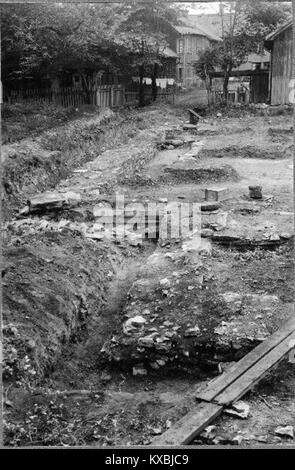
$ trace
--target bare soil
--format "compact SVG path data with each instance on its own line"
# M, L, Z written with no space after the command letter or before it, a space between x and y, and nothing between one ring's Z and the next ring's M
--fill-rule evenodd
M39 172L18 173L19 184L11 186L10 200L17 199L4 227L5 261L3 272L4 316L5 440L9 446L53 445L68 446L148 445L154 436L161 433L194 406L193 391L197 385L216 376L279 328L294 313L293 216L291 137L288 131L292 124L291 116L256 116L243 110L235 117L208 117L201 122L197 134L182 132L182 124L186 117L180 108L154 106L133 113L125 127L120 116L113 117L114 127L121 121L122 129L113 143L109 139L94 151L97 141L94 136L90 149L94 152L84 158L85 136L95 134L94 118L83 124L84 137L75 144L79 148L65 175L49 164L43 186L39 184ZM146 240L138 248L126 241L98 240L88 235L93 233L93 207L118 192L131 202L158 201L204 202L204 189L209 186L226 188L217 211L202 214L203 240L201 249L196 249L187 239ZM243 421L224 415L217 421L213 437L200 437L194 444L230 444L237 435L243 437L239 445L268 443L283 444L291 442L274 434L276 426L295 425L294 399L295 375L294 364L284 364L244 398L250 404L250 417ZM80 196L77 206L16 217L18 211L34 193L53 188L56 196L70 191ZM177 138L194 140L200 150L191 157L192 143L161 151L158 145L169 132ZM249 199L248 185L262 185L263 200ZM126 321L140 315L145 321L126 331ZM21 155L21 148L33 143L21 141L15 151L16 167ZM48 135L40 134L37 142L48 142ZM233 240L244 241L236 246ZM53 135L53 149L57 140Z

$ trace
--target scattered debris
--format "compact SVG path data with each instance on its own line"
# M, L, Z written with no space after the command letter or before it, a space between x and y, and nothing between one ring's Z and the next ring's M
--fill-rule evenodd
M288 425L289 426L279 427L275 429L275 433L276 435L289 438L294 439L294 426Z
M249 197L253 199L262 199L262 187L260 186L249 186Z
M135 317L130 318L124 323L123 328L124 333L128 335L129 333L140 331L143 327L147 320L140 315L136 315Z
M241 445L241 444L243 441L243 436L239 434L235 436L232 439L232 444L237 445Z
M241 419L247 419L249 415L250 411L250 406L246 403L242 401L237 401L239 402L234 403L231 408L226 409L224 412L229 415L240 418Z
M141 367L137 366L139 367L133 367L133 375L136 376L146 376L147 374L147 370L145 368Z

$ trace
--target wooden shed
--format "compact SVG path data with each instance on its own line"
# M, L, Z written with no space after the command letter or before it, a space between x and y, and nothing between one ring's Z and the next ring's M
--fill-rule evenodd
M272 105L277 105L290 103L291 81L293 77L293 63L295 51L293 49L293 33L292 20L290 20L268 36L265 41L265 46L271 53L270 93L270 100Z

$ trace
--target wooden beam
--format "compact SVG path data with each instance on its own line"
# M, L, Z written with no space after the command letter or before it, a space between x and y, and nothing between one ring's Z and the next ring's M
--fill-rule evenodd
M254 349L238 362L231 367L223 374L219 376L205 386L200 387L196 392L195 397L201 400L209 401L213 400L224 391L224 390L252 367L260 360L275 348L295 331L295 318L292 318L278 331L274 333L271 337L263 342Z
M152 441L151 446L157 446L161 447L170 446L176 446L188 444L212 422L220 415L225 407L236 401L240 398L260 380L294 348L295 330L295 319L293 318L267 340L256 348L231 368L222 376L209 383L207 387L207 392L196 394L197 399L202 400L194 409L184 416L168 430Z
M168 446L170 447L188 444L200 433L217 417L223 412L223 406L212 403L206 403L204 402L197 405L192 411L187 414L168 430L160 436L155 438L149 446L155 446L164 447Z
M241 398L246 393L253 388L255 384L265 377L265 375L294 349L295 332L284 340L242 375L219 395L215 398L215 402L221 405L227 406Z

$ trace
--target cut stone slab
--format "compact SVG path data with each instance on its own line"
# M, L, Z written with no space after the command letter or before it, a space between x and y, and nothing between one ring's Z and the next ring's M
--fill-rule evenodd
M197 125L191 124L184 124L183 126L183 130L188 130L193 131L193 130L197 131L198 127Z
M262 187L260 186L255 186L251 185L253 186L249 186L249 197L253 199L262 199Z
M220 209L220 204L216 202L206 201L201 203L201 211L214 211Z
M212 187L208 188L205 188L205 200L208 201L213 200L217 201L219 200L221 195L225 193L227 190L227 188L221 188Z
M59 210L66 208L70 206L76 206L81 200L81 196L79 193L71 192L62 193L52 192L47 192L40 195L34 197L28 200L29 213L42 213L50 211Z
M288 438L294 439L294 427L292 426L286 426L284 427L279 427L275 430L275 434L279 436L286 437L290 437Z

